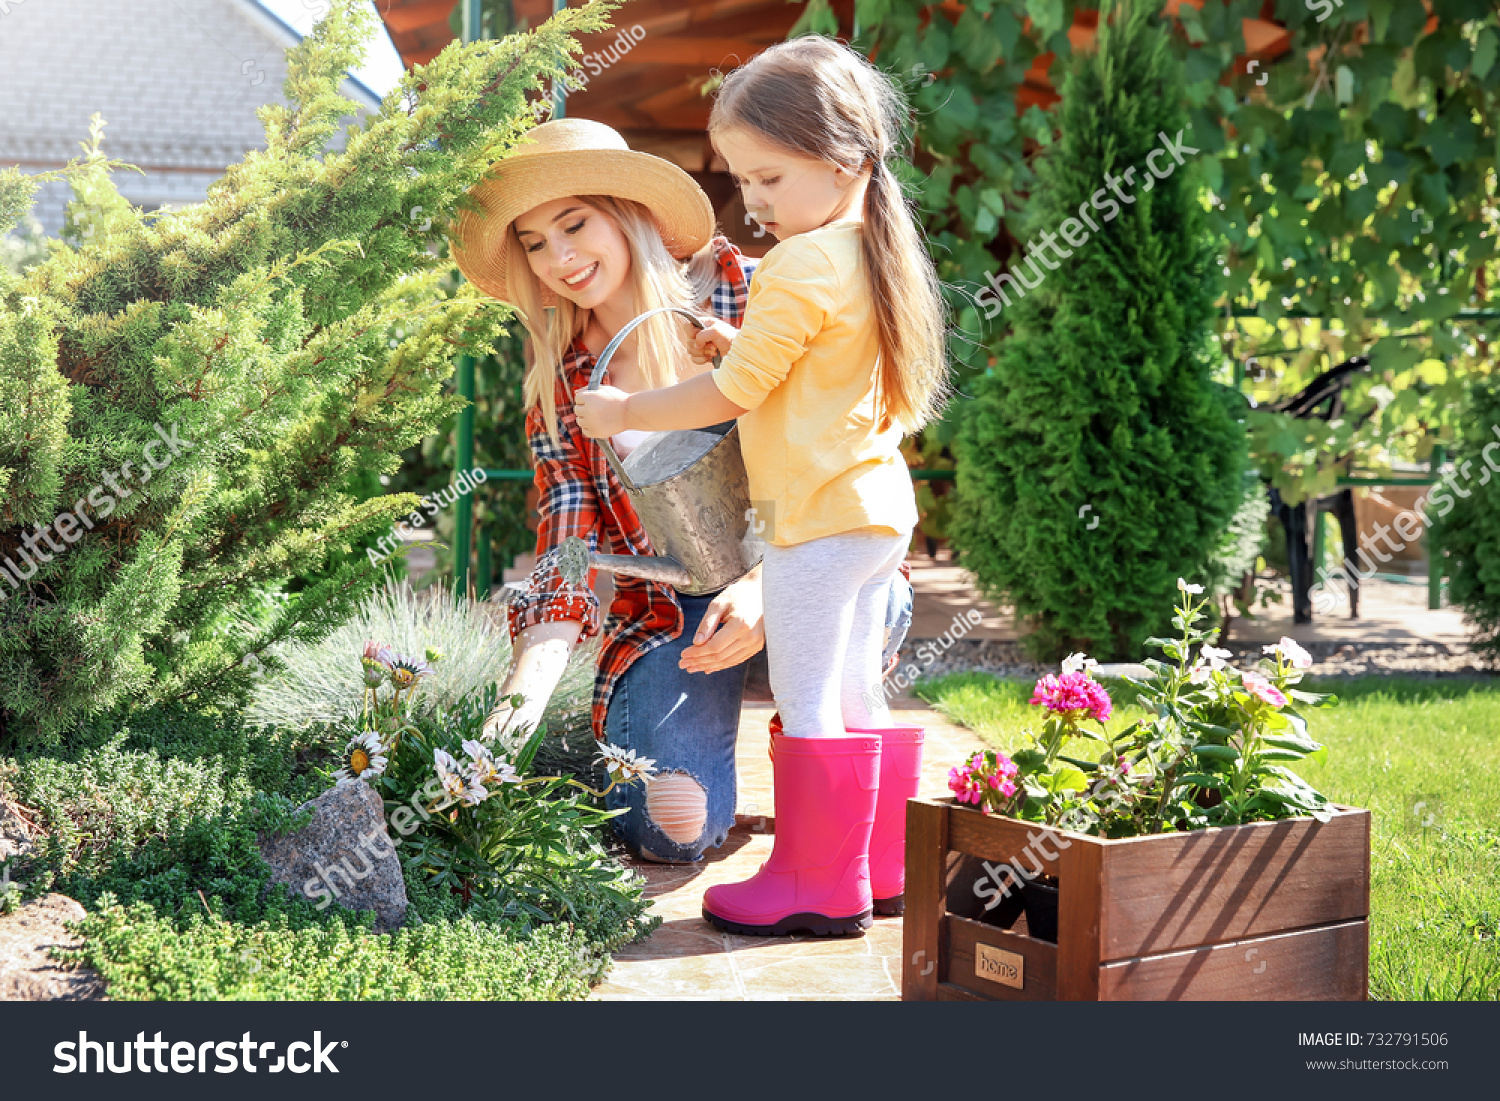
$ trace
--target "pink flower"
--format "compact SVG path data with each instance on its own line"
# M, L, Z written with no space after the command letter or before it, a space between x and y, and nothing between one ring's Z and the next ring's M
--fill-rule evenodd
M949 770L949 786L959 802L979 804L982 800L983 794L981 782L970 768L966 767L962 769L956 767Z
M1242 681L1245 688L1249 693L1276 708L1287 706L1287 698L1262 675L1252 672L1244 672L1242 676Z
M1109 719L1112 713L1112 703L1106 690L1084 672L1071 672L1060 675L1045 674L1036 684L1030 704L1042 706L1075 722L1086 715L1102 722Z

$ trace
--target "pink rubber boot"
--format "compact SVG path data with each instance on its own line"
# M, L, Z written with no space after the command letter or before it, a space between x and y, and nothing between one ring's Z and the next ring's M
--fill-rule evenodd
M907 800L916 796L920 783L922 754L925 728L913 727L898 728L849 730L850 734L864 734L882 737L879 797L870 845L870 873L874 913L884 916L904 914L905 833Z
M875 817L880 766L881 738L869 735L822 738L775 736L774 740L775 834L772 854L750 880L709 887L703 899L703 917L725 932L772 937L804 931L819 936L853 934L873 924L869 869L869 842Z

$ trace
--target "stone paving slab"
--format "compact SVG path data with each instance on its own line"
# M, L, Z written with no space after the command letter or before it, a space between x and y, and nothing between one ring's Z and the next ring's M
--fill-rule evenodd
M746 879L769 857L775 835L768 725L772 707L746 707L742 712L737 757L740 772L739 815L727 843L693 866L670 866L641 861L629 861L649 882L647 894L664 923L649 939L618 951L608 979L593 991L593 1000L899 1000L903 918L879 916L864 936L836 938L801 937L761 938L723 934L701 918L701 896L709 885ZM946 795L948 769L982 745L975 735L907 699L894 701L902 722L926 726L927 736L920 795Z

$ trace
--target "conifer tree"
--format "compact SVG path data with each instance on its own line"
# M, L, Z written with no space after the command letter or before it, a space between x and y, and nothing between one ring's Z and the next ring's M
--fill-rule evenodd
M1500 478L1495 475L1500 466L1500 381L1493 377L1475 381L1466 397L1455 452L1454 469L1430 491L1415 515L1430 523L1435 538L1427 544L1438 546L1441 556L1427 567L1445 573L1449 580L1448 593L1452 603L1463 610L1470 633L1470 647L1492 665L1500 664ZM1371 569L1377 568L1366 551L1356 565Z
M246 659L281 640L314 638L346 617L380 577L362 556L349 558L262 616L246 614L291 576L317 576L329 556L411 511L412 494L356 502L340 490L359 471L392 472L401 454L450 414L458 401L442 391L456 355L484 353L502 332L507 312L471 288L443 290L448 265L433 252L467 192L535 123L525 96L570 69L580 49L572 36L604 29L613 0L563 12L531 32L449 49L404 79L338 152L329 143L356 106L337 92L374 25L366 7L339 0L318 27L290 52L285 104L261 108L268 144L228 170L200 205L165 215L140 215L117 198L97 139L72 171L75 189L100 216L20 278L0 269L0 685L0 737L48 738L81 716L127 699L200 698L242 690L251 674ZM37 183L13 170L0 173L0 234L28 210Z
M1166 625L1177 577L1199 578L1241 499L1246 446L1229 389L1214 382L1213 306L1216 282L1213 246L1205 236L1179 64L1172 56L1168 34L1144 2L1101 12L1097 50L1078 56L1063 85L1056 143L1040 154L1031 206L1032 255L978 296L978 303L1014 327L995 364L978 380L959 429L954 539L987 594L1013 605L1035 656L1053 659L1078 648L1100 658L1139 658L1144 639Z

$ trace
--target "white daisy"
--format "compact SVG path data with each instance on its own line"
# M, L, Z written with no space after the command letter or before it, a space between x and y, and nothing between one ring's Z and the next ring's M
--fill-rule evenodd
M629 782L637 778L648 777L655 769L655 759L638 758L634 751L628 751L601 741L599 745L599 756L603 760L612 780L618 783Z
M1204 589L1202 585L1188 583L1180 576L1177 580L1177 588L1181 591L1190 595L1198 595L1203 593Z
M343 767L334 774L337 781L356 780L368 783L383 773L388 763L378 734L372 731L354 736L348 743L342 757Z
M478 805L490 794L482 785L474 783L471 778L460 770L457 761L445 750L437 749L434 756L435 770L446 797L441 806L446 806L455 801L461 801L470 806Z
M484 788L491 784L517 783L521 780L509 762L495 760L488 747L476 740L470 739L463 742L463 748L471 759L470 774L473 782Z

